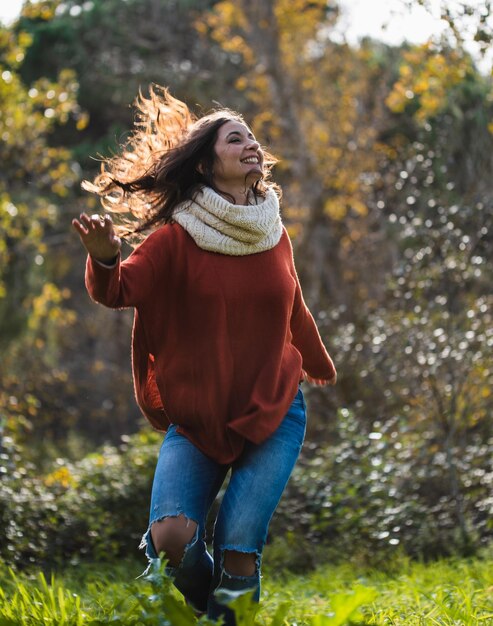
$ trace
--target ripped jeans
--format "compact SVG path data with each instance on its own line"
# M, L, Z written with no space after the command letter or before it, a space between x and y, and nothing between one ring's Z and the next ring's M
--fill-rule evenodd
M235 625L233 612L217 601L214 592L220 590L240 591L253 589L253 598L258 602L260 595L260 568L262 551L266 540L269 523L281 497L302 447L306 425L306 405L300 388L294 400L278 429L266 440L258 445L247 441L242 455L230 466L218 464L200 451L172 425L167 432L159 454L152 491L149 527L141 542L151 563L158 559L151 537L150 528L153 523L168 517L183 515L198 524L195 535L186 547L179 567L168 567L167 572L173 579L175 585L196 610L206 612L211 619L223 618L225 626ZM224 570L224 554L227 550L256 554L256 567L254 576L235 576ZM213 557L207 551L204 538L207 515L230 469L231 473L214 526Z

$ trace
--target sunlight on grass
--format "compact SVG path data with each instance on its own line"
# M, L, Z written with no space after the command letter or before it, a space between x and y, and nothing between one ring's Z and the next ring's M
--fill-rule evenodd
M358 569L349 565L323 567L303 576L282 575L277 577L269 575L263 587L261 606L256 614L247 598L240 596L231 598L235 607L239 626L343 626L347 624L411 626L433 625L448 626L480 626L493 623L493 569L487 559L453 560L424 564L405 561L390 568L387 572ZM0 625L12 626L16 624L35 625L78 626L84 624L132 624L172 626L185 626L197 622L191 611L183 602L181 597L161 571L137 580L138 568L135 564L122 563L113 568L96 564L66 571L47 580L43 574L17 574L0 566ZM202 617L198 623L204 625L213 623Z
M406 626L422 626L426 625L455 626L483 625L493 623L493 567L490 559L468 561L454 560L425 564L403 561L400 567L392 566L389 573L369 570L357 570L349 565L334 567L326 566L305 577L290 577L267 581L264 590L260 614L269 625L268 616L273 614L276 606L285 602L289 605L289 623L303 626L318 623L312 621L315 615L330 615L337 608L335 599L359 588L373 592L372 597L362 603L363 624Z

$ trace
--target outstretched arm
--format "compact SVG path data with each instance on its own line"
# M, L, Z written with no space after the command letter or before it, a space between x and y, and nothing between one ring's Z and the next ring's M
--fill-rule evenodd
M162 254L159 243L149 244L152 239L152 234L144 243L137 247L125 261L121 262L120 256L121 240L116 234L110 217L95 215L89 217L83 213L79 220L74 219L72 223L88 253L86 268L86 286L90 296L95 301L112 308L123 308L135 306L141 302L152 289L155 283L153 255L160 254L159 259L162 265Z

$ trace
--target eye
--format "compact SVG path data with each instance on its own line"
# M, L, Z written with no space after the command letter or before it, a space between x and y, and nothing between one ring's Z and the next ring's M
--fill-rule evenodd
M229 143L236 143L240 142L240 139L238 138L234 138L230 140Z

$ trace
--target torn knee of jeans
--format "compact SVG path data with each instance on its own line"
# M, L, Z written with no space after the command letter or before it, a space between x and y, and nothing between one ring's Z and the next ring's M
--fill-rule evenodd
M251 581L258 578L260 570L261 560L261 553L256 550L228 547L221 549L220 566L222 577L233 580L238 580ZM254 556L254 571L252 574L248 575L237 574L227 570L225 566L225 552L230 552L242 554L248 554Z
M199 524L189 516L180 513L175 515L164 515L152 521L142 539L139 548L146 548L146 556L151 560L159 559L161 554L165 554L163 550L158 553L153 540L151 530L152 526L156 523L166 519L183 517L186 521L186 527L191 523L196 524L196 528L194 533L190 540L183 546L183 553L178 564L174 566L169 565L167 568L172 570L183 566L186 558L193 546L198 542L199 536Z

